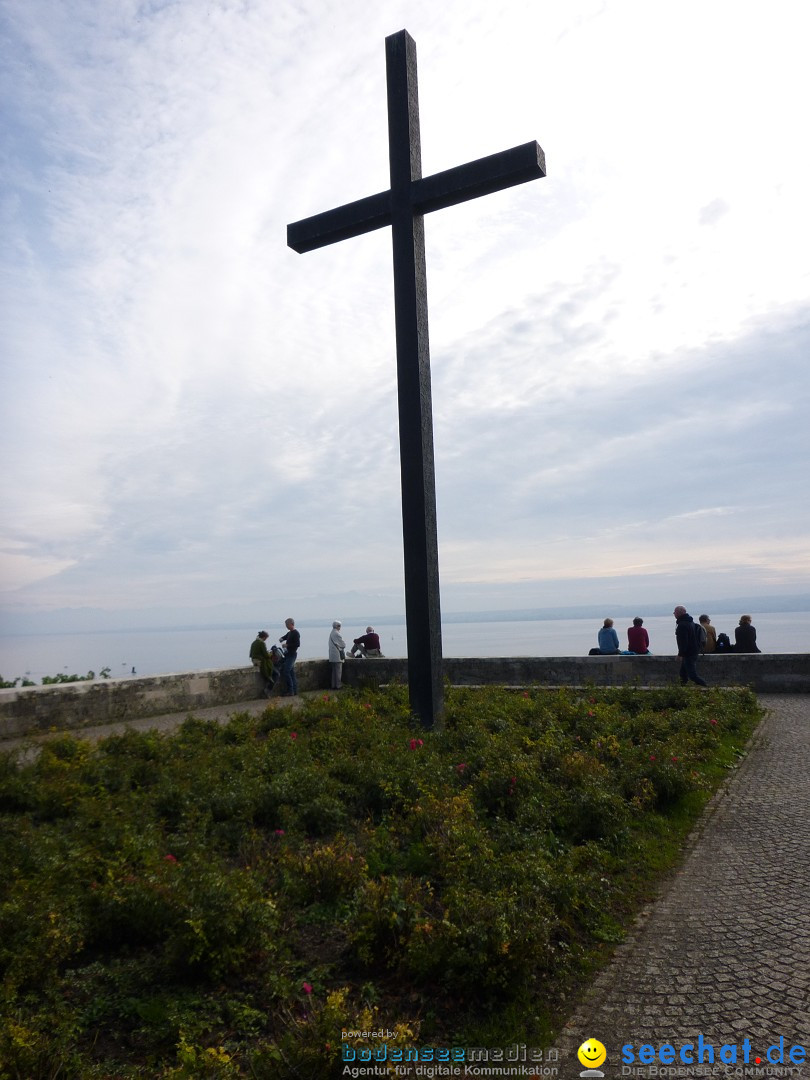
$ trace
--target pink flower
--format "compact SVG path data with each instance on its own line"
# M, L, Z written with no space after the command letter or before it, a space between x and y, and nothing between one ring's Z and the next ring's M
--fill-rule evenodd
M467 766L466 763L460 763L456 766L456 770L460 773L463 773Z
M175 864L178 862L177 858L172 854L170 853L164 856L164 861Z
M524 691L523 693L523 697L526 698L530 697L529 696L529 693Z
M410 739L410 748L413 750L420 748L424 745L423 739Z
M649 756L649 760L654 761L656 760L656 756L652 754L650 755Z
M285 834L285 830L280 828L277 828L274 832L275 835L280 836L284 835Z
M717 719L711 717L710 722L713 725L717 725L718 722Z
M591 710L589 710L587 714L589 717L593 717L595 715L593 711Z
M307 995L311 995L313 988L309 983L305 982L302 985L303 990Z
M293 740L296 740L298 736L296 732L291 732L289 737Z
M672 756L671 760L674 762L676 762L680 759L676 756Z

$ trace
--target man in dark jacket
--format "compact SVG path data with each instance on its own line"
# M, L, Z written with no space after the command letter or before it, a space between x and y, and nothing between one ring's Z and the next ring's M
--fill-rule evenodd
M296 674L294 669L301 638L292 618L284 620L287 632L278 639L284 643L286 647L282 670L286 687L281 696L297 696L298 690Z
M697 684L704 687L708 684L697 674L696 663L699 652L699 644L696 624L684 607L679 605L675 607L673 614L676 619L676 641L678 649L678 656L681 660L680 675L681 684L685 685L690 679Z

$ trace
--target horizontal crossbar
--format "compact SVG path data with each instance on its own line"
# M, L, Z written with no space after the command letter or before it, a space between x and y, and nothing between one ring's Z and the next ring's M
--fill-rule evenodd
M421 179L412 183L412 203L415 210L425 213L457 204L545 176L545 160L543 151L539 145L533 141Z
M390 191L386 191L288 225L287 230L287 245L298 252L302 253L375 230L391 224Z
M411 204L415 213L428 213L545 176L545 160L543 150L536 142L530 142L513 148L413 182L411 186ZM342 206L291 224L287 228L287 244L295 251L303 253L381 228L391 223L390 190Z

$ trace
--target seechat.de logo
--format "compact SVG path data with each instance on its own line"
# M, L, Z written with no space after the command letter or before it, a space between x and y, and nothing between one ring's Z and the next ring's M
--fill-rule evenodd
M606 1061L606 1048L600 1041L590 1038L581 1044L577 1052L578 1059L585 1068L579 1077L602 1077L605 1075L598 1068Z

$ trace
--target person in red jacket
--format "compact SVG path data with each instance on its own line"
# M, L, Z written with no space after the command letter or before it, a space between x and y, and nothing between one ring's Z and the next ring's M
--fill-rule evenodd
M633 625L627 629L628 647L631 652L644 655L649 653L649 639L648 632L643 627L643 621L639 616L633 619Z

